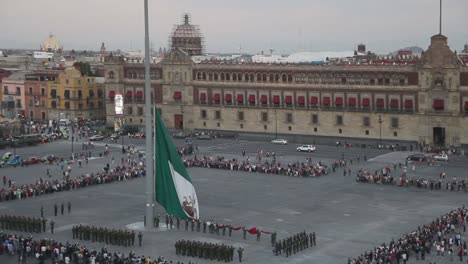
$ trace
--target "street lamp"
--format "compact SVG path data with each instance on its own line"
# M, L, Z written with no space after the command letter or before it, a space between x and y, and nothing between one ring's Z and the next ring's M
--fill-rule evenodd
M277 119L277 110L275 107L275 139L279 138L278 137L277 133L278 134Z
M382 125L383 121L381 117L381 114L379 114L379 120L378 118L379 128L379 148L381 148L382 144Z

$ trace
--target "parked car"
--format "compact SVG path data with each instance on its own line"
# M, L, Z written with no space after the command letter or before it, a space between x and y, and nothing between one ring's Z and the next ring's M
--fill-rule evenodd
M449 159L448 155L446 154L438 154L440 155L435 155L433 158L434 160L439 161L448 161Z
M198 135L197 138L199 140L211 140L212 138L212 136L208 134L200 134L202 135Z
M113 133L112 135L111 133L110 139L112 140L116 140L121 137L120 136L118 133Z
M48 155L47 155L41 158L41 161L45 163L49 163L55 160L55 156L50 154Z
M2 160L5 161L6 161L10 160L13 155L13 153L11 152L7 152L2 156Z
M30 157L24 160L23 163L28 165L37 164L43 161L40 158L36 157L32 156L34 157Z
M419 161L423 162L426 161L427 157L423 154L411 154L413 155L409 155L406 159L409 161Z
M297 147L297 151L302 152L312 152L316 150L316 146L312 145L304 145Z
M286 145L288 143L287 140L283 139L275 139L270 142L274 144Z
M15 165L20 165L22 161L22 158L18 155L17 155L13 157L7 162L8 165L17 166Z
M92 141L101 141L105 138L103 136L99 135L94 135L90 137L89 140Z

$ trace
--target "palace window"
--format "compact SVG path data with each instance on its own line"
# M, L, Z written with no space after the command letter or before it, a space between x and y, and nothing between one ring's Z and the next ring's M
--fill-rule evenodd
M370 126L370 117L366 116L364 117L363 118L363 126L368 127Z
M399 126L399 121L398 117L392 117L391 120L391 127L394 128L398 128Z
M318 115L317 114L313 114L312 117L312 124L318 124L319 122Z
M238 119L239 121L243 121L244 119L244 112L240 111L238 113Z
M268 120L268 113L266 112L262 112L261 115L261 119L263 122L267 122Z
M207 111L203 109L200 111L201 118L206 119L207 117Z
M336 118L336 125L343 125L343 116L341 115L337 115Z
M221 119L221 112L218 110L216 110L215 113L215 119Z
M286 122L288 123L292 123L293 121L293 117L292 113L287 113L286 116Z

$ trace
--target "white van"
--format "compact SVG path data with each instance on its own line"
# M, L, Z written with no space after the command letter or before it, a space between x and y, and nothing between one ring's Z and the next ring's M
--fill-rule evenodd
M71 123L72 122L68 119L60 119L59 122L59 126L69 126Z

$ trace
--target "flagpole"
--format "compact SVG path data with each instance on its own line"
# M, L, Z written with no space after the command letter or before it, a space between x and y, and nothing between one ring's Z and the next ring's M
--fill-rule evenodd
M145 135L146 145L146 194L145 221L145 228L154 228L153 221L154 193L155 187L153 184L154 173L153 144L153 130L152 126L153 122L152 113L150 73L150 64L149 41L148 0L144 0L144 12L145 34L145 105L146 111L145 115L146 119L145 121L146 131Z

